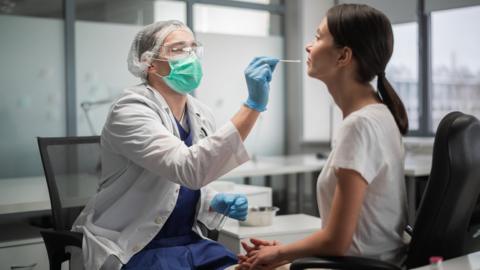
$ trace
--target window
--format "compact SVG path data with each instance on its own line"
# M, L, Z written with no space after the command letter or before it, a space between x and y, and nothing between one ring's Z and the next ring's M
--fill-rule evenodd
M432 37L432 111L432 122L431 131L435 131L441 119L449 112L458 110L475 116L480 118L480 61L477 53L480 42L480 37L478 29L478 25L480 25L480 6L469 7L439 11L434 11L431 15Z
M186 3L178 1L154 1L154 21L169 20L173 19L181 21L186 24Z
M279 15L272 14L267 11L246 9L230 7L217 6L201 4L196 4L194 7L194 30L200 32L207 33L217 33L239 35L261 36L280 35L281 31L280 22Z
M402 100L406 108L409 121L409 130L419 130L419 110L418 71L418 25L415 21L410 23L394 24L393 26L394 40L394 48L391 60L388 65L386 73L387 77Z
M146 25L156 21L176 19L186 23L186 3L181 1L157 0L145 1L127 0L119 1L97 0L90 1L76 1L76 19L83 21L108 22L113 23L139 25Z
M239 1L246 2L255 3L264 4L268 4L272 1L268 0L240 0Z

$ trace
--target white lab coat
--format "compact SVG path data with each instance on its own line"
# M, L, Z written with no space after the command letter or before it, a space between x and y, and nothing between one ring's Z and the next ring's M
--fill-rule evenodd
M136 253L149 243L161 229L176 205L180 185L201 190L201 198L197 206L196 219L192 230L202 236L197 221L203 222L210 230L214 228L212 222L216 213L209 212L209 204L215 193L204 186L248 160L248 155L237 130L230 121L215 132L214 116L208 109L193 97L188 96L187 108L190 125L190 132L193 132L193 146L187 147L179 138L179 133L172 113L162 96L147 84L141 84L128 89L112 106L101 136L102 175L99 190L86 206L75 222L72 230L84 233L82 252L85 269L94 270L101 269L119 269Z

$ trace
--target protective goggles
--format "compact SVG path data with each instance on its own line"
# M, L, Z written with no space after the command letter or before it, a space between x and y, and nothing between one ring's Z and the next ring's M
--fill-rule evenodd
M177 42L169 44L161 45L159 49L156 59L161 60L157 58L172 59L179 59L186 58L192 56L196 56L199 58L203 57L204 50L203 46L198 41L192 42L185 42Z

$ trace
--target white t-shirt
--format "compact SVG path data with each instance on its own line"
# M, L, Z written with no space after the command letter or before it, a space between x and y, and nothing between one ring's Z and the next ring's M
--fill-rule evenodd
M359 173L366 181L368 185L352 244L346 255L364 256L392 262L398 263L405 251L405 245L402 239L407 220L406 190L404 176L404 149L401 135L393 117L388 108L383 104L372 104L352 113L344 119L332 145L332 150L318 179L317 188L318 202L323 225L325 225L330 213L337 180L334 170L338 168L350 169Z

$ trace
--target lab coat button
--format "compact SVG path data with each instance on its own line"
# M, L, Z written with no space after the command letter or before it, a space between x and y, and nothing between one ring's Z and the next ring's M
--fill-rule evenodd
M157 224L161 224L163 221L163 217L158 217L155 219L155 223Z

